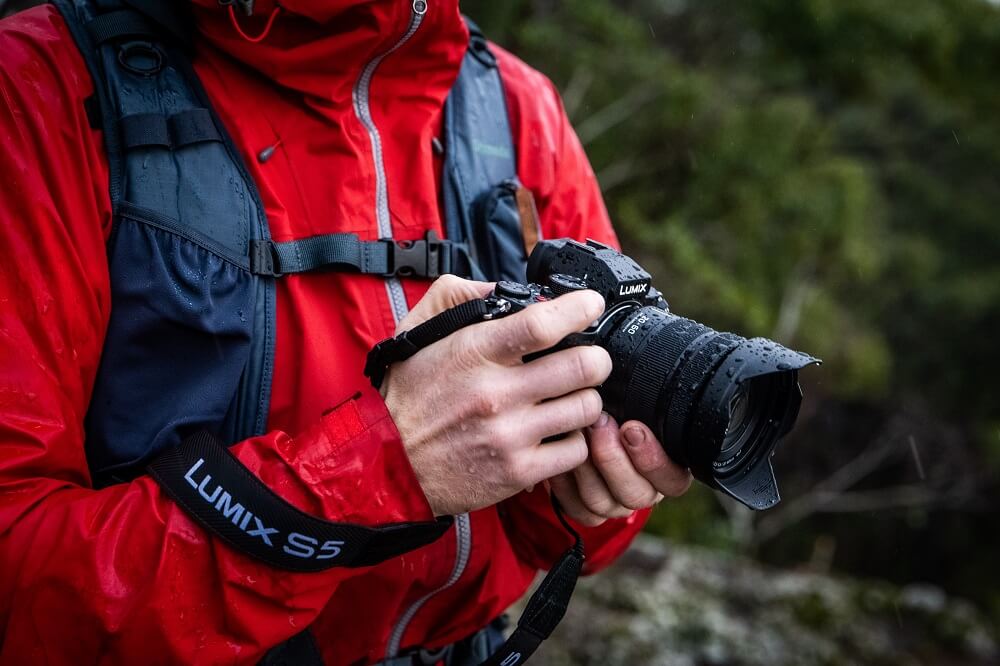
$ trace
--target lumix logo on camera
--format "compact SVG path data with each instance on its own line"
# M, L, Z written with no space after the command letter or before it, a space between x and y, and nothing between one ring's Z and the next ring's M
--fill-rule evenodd
M636 284L628 285L624 284L620 285L618 295L621 296L629 296L641 294L645 294L649 288L649 282L641 282Z

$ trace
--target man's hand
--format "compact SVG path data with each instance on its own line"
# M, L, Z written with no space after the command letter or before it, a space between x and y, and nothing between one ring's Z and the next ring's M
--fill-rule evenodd
M569 473L552 478L549 483L552 492L559 501L566 514L582 524L589 526L599 525L609 518L626 517L635 510L653 506L665 496L674 497L682 495L690 486L692 479L690 472L671 461L650 429L639 421L627 421L620 429L612 417L603 412L599 419L586 430L589 447L589 459Z
M603 299L593 291L582 291L540 303L508 317L467 327L424 349L406 361L392 366L383 385L383 395L415 472L435 515L457 514L494 504L540 482L569 472L585 464L589 451L582 430L601 416L602 401L594 387L605 381L612 368L607 352L598 347L572 347L523 364L524 355L547 349L569 334L583 330L603 312ZM435 282L426 296L400 324L397 332L409 329L451 306L488 293L493 286L446 276ZM569 433L542 445L540 440Z

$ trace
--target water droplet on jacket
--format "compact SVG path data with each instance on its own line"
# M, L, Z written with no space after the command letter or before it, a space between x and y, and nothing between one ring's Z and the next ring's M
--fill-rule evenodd
M783 362L777 364L777 369L782 370L789 370L791 369L791 365L787 363Z

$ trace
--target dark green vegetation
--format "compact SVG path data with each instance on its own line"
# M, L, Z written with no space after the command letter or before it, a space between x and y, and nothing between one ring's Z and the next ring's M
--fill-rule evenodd
M764 335L824 358L826 365L803 376L806 399L799 427L774 457L785 499L779 509L753 516L699 488L658 510L649 529L673 538L751 553L769 563L833 569L897 582L928 581L973 600L996 620L1000 617L1000 579L994 564L1000 548L997 471L1000 466L1000 356L995 348L1000 319L1000 9L982 0L915 0L903 4L856 0L761 0L745 3L710 0L606 0L463 2L463 6L491 37L549 75L556 83L600 180L625 249L651 270L675 312L748 335Z

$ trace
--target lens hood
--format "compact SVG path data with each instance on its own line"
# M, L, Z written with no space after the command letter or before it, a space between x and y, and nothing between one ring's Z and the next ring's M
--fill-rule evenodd
M753 338L741 342L723 360L702 394L695 417L699 427L690 429L686 450L693 474L702 481L726 493L751 508L758 510L766 509L781 501L770 459L780 439L789 433L797 418L802 395L797 376L799 369L822 362L812 356L785 347L765 338ZM748 389L757 392L756 412L759 420L753 424L754 431L746 446L734 454L733 459L721 461L717 458L730 426L732 400L737 394ZM731 462L738 456L738 465Z

